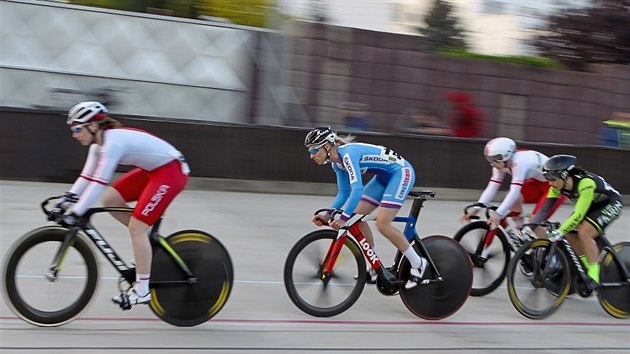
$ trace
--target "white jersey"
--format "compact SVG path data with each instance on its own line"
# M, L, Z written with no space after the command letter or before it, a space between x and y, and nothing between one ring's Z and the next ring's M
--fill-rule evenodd
M183 161L183 155L169 143L144 131L130 128L107 129L103 133L103 145L92 144L89 149L88 156L80 176L69 191L79 196L79 201L68 211L81 216L98 198L110 181L118 165L131 165L147 171L151 171L176 159ZM189 172L184 162L182 168L185 175Z
M502 171L496 168L492 167L492 175L487 186L479 198L479 202L484 203L489 203L497 192L506 174L511 174L511 180L509 192L497 209L497 213L504 217L508 214L510 210L520 196L522 187L526 180L531 179L535 179L542 182L547 182L542 173L542 168L548 157L542 153L532 150L517 150L512 157L512 165L509 169Z

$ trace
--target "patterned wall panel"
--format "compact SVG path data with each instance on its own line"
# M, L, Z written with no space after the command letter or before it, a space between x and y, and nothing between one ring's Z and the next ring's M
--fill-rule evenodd
M1 1L0 6L0 73L2 80L0 102L2 106L67 108L68 104L84 99L110 99L112 112L120 114L237 122L244 122L248 104L247 94L251 80L251 49L254 36L249 29L211 26L205 22L53 4L46 2L24 1Z

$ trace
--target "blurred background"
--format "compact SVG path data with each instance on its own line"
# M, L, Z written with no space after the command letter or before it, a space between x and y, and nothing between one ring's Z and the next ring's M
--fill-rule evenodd
M490 173L482 157L483 144L491 137L507 136L549 154L575 152L584 164L630 195L630 173L627 168L630 149L630 1L626 0L274 0L116 0L48 1L7 0L0 2L0 92L1 178L64 180L76 175L82 166L84 151L79 151L64 127L62 114L79 101L96 100L106 104L113 116L129 118L126 123L156 130L183 150L201 177L286 180L330 181L329 170L317 175L300 146L306 129L324 124L357 135L364 141L391 145L418 166L439 158L430 176L419 178L419 185L481 188ZM454 163L471 174L465 176L440 173L440 163ZM207 156L228 148L234 149L223 166ZM278 171L278 153L293 171ZM246 153L251 145L263 145L267 152ZM52 160L49 145L59 152Z

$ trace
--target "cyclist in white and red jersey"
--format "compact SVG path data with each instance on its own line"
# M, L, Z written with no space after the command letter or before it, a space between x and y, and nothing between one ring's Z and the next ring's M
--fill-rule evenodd
M102 195L103 205L107 207L128 207L127 202L137 201L133 213L112 213L113 217L128 227L131 236L136 269L136 281L126 294L131 305L149 302L151 297L149 286L152 251L148 235L149 228L161 217L169 204L185 187L189 178L189 168L181 153L169 143L142 130L122 127L121 123L109 117L105 106L97 102L81 102L70 109L67 122L75 139L84 146L90 146L87 159L80 175L60 205L66 211L62 218L65 225L75 225L77 216L83 215ZM136 166L108 187L118 164ZM123 301L122 296L114 296L113 301L119 303Z
M495 212L490 210L490 218L488 222L492 229L496 228L503 218L510 216L514 218L517 224L521 224L522 203L538 203L531 214L535 216L545 201L549 185L542 172L542 168L548 157L540 152L532 150L517 150L515 141L505 137L497 137L487 143L484 150L484 156L492 167L492 173L489 183L479 198L478 203L489 203L495 195L502 183L506 174L510 174L511 178L509 191ZM545 220L553 214L566 198L559 198L553 207L548 210L548 214L544 216ZM463 216L461 221L468 221L472 215L477 213L478 209L472 209L470 213Z

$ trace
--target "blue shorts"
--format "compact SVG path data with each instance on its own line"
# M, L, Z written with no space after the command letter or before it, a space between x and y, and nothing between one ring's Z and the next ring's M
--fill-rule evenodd
M361 199L374 205L389 208L401 208L405 200L415 183L415 173L413 167L407 166L401 168L397 173L389 176L382 176L378 175L373 177L366 185Z

